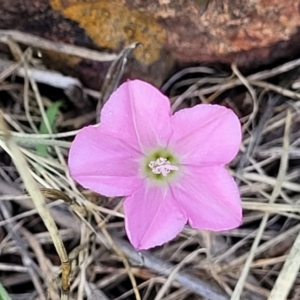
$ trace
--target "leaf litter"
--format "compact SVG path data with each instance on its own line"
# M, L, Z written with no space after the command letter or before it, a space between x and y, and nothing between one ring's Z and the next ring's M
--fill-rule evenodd
M186 228L175 240L153 250L136 252L127 241L124 229L121 199L106 198L77 186L69 176L66 161L70 144L78 129L85 125L96 121L96 106L102 105L101 93L80 87L85 98L92 103L93 110L80 112L67 96L63 96L68 108L61 106L61 117L56 113L49 119L49 111L57 99L46 96L50 88L45 89L37 84L30 72L34 60L31 47L22 52L16 42L4 38L17 58L4 68L0 72L1 117L0 148L1 153L0 166L0 234L0 292L3 299L113 299L117 300L126 299L188 299L259 299L300 299L299 262L299 221L300 217L299 196L300 189L299 178L300 141L299 126L300 93L298 89L300 59L293 60L269 69L246 75L235 65L231 65L231 71L218 72L213 67L197 67L181 70L163 84L162 90L170 96L174 111L200 103L218 103L233 109L240 118L243 128L243 142L238 156L229 167L239 185L244 211L244 222L240 228L218 233L213 233ZM113 90L124 69L123 56L116 56L114 74L109 74L104 84L107 90ZM17 69L22 67L24 80L16 79L14 75ZM38 131L39 124L43 124L43 132ZM94 56L101 60L101 52ZM43 144L43 153L37 151Z

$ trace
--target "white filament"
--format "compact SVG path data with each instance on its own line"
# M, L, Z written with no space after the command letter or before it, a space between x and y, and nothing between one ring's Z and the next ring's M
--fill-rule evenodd
M156 159L156 161L151 161L148 166L149 166L154 174L162 174L165 178L170 172L171 171L177 171L178 169L178 167L174 166L165 158L159 157L161 158Z

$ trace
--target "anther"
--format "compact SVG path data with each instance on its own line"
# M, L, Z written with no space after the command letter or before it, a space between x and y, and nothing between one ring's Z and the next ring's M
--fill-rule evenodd
M161 158L156 159L156 161L151 161L148 165L151 169L154 174L162 174L165 178L170 172L171 171L177 171L178 169L178 167L174 166L165 158L159 157Z

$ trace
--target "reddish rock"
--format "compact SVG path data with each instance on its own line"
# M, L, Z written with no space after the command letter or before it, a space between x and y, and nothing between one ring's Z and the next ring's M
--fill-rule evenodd
M150 0L92 0L88 1L70 0L2 0L0 25L0 29L16 29L41 36L54 41L59 41L99 50L103 49L117 53L125 46L135 41L141 42L144 46L134 51L135 62L130 65L129 77L139 77L153 82L158 85L164 80L174 65L209 63L230 63L235 62L241 67L262 66L283 58L299 53L300 48L298 28L300 24L299 8L300 1L282 0L161 0L154 1ZM65 70L69 67L88 85L94 88L99 88L109 64L105 63L92 63L84 60L72 65L69 60L60 59L57 68ZM53 53L53 62L58 61ZM47 57L51 59L51 54L47 53Z

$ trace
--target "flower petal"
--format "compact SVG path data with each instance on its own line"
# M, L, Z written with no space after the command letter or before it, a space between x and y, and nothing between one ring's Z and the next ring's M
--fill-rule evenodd
M227 164L237 155L241 141L241 126L239 120L232 110L226 108L218 105L201 104L191 108L181 110L172 116L173 135L170 141L170 147L174 148L179 155L181 164L195 165Z
M71 176L83 186L106 196L123 196L131 194L137 188L141 185L142 179L138 177L138 170L139 166L137 161L141 154L132 148L122 140L108 135L102 132L100 127L96 128L91 125L82 129L77 135L71 146L68 162Z
M234 180L223 166L216 166L214 167L206 167L202 168L192 167L188 167L186 171L187 173L172 187L173 193L178 201L180 206L185 212L188 218L189 223L191 227L196 228L217 231L226 230L238 227L242 221L242 215L241 202L238 187Z
M171 114L169 99L154 87L147 83L137 80L129 81L121 85L111 96L104 106L101 113L101 127L111 133L119 137L122 132L122 138L133 146L144 151L159 146L164 147L167 145L171 132L170 120Z
M131 243L136 249L146 249L160 245L174 238L183 228L187 221L187 219L181 209L177 206L173 196L168 188L163 188L160 186L154 186L146 185L136 191L124 201L125 222L126 230Z

